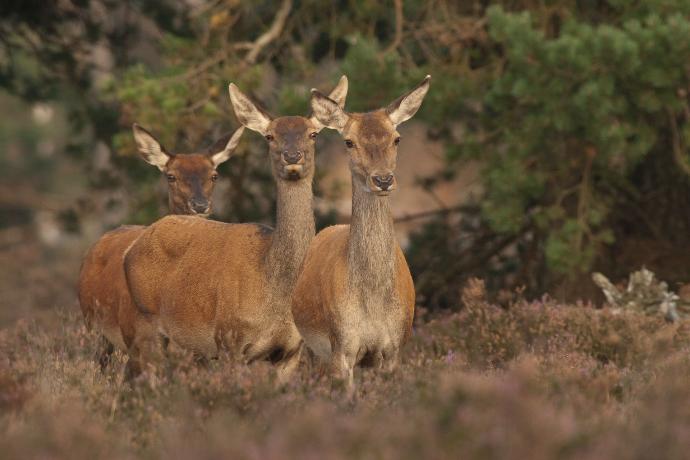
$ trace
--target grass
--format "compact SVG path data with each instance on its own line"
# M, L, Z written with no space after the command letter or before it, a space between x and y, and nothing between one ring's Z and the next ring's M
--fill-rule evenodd
M617 315L585 305L560 305L547 299L535 302L517 301L505 309L486 302L482 282L472 281L463 291L463 311L419 320L412 340L405 348L402 366L391 374L366 370L358 374L357 396L351 401L306 361L291 386L277 387L273 370L269 365L243 366L226 356L206 368L197 367L191 355L173 347L169 363L150 369L134 387L120 382L125 357L119 353L106 373L101 373L94 359L97 339L84 328L76 311L62 311L54 321L22 321L0 332L0 449L5 458L191 458L573 458L685 458L690 440L690 353L690 324L666 324L662 319L632 313Z

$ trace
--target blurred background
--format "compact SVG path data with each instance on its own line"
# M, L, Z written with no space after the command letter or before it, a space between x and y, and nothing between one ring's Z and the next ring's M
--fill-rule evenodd
M231 81L260 101L275 115L307 114L310 87L329 91L343 73L351 80L347 110L364 111L384 106L430 73L433 77L429 94L416 118L400 127L402 138L398 162L399 190L392 196L397 230L415 279L419 305L431 310L459 308L460 287L469 276L484 277L489 293L499 299L518 288L529 298L549 294L563 300L599 299L590 272L599 270L616 281L644 265L675 287L690 279L690 97L690 3L686 0L512 0L498 1L398 0L152 1L122 0L3 0L0 11L0 327L61 305L76 305L75 284L82 256L102 233L123 223L149 224L166 213L166 185L157 170L137 155L130 129L135 121L153 132L170 151L183 153L199 151L239 125L230 107L227 86ZM222 165L214 203L216 220L273 222L274 190L263 138L247 130L234 158ZM325 129L319 137L315 190L318 227L350 219L350 182L346 155L338 134Z

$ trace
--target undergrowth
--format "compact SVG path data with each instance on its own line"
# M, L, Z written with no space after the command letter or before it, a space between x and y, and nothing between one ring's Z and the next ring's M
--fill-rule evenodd
M415 334L405 348L401 367L391 373L367 370L357 373L357 394L351 400L305 359L295 380L285 388L277 385L273 368L264 364L245 366L226 356L200 368L190 354L171 346L169 362L150 368L133 386L121 382L125 356L119 352L103 374L94 359L98 337L86 330L75 311L61 311L54 321L22 321L0 333L0 450L5 458L221 458L590 458L684 458L690 440L689 325L632 313L619 315L587 305L561 305L548 299L531 302L519 300L503 308L486 302L482 282L474 280L463 290L462 312L424 319L415 325Z

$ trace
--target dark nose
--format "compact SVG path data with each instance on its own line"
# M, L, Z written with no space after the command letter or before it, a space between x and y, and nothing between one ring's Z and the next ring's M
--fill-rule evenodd
M190 205L193 211L197 213L206 213L209 209L209 204L208 200L202 199L193 199L190 201Z
M301 151L295 151L291 152L287 150L283 152L283 157L285 161L288 165L296 164L301 160L303 155Z
M394 178L394 174L389 174L385 175L376 175L372 176L372 180L376 186L383 190L388 190L393 183Z

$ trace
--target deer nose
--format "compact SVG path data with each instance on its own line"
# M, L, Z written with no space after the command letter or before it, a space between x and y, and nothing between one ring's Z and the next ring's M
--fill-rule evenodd
M210 207L208 200L200 199L192 199L189 204L194 212L197 213L201 214L206 213L209 211Z
M393 183L394 179L394 174L386 174L384 175L376 175L372 176L372 180L374 184L382 190L385 191L389 189Z
M296 164L302 159L303 155L301 151L292 151L285 150L282 155L285 161L288 165L291 165Z

